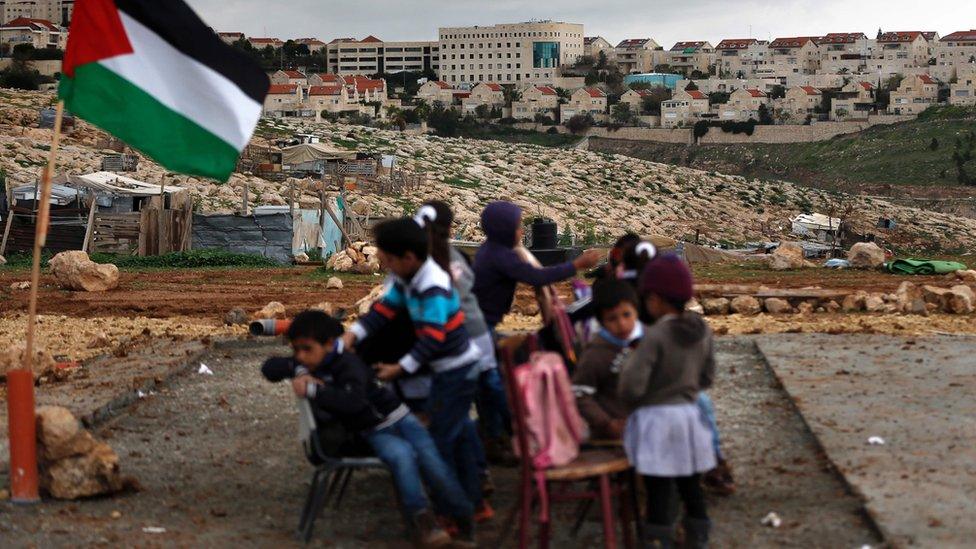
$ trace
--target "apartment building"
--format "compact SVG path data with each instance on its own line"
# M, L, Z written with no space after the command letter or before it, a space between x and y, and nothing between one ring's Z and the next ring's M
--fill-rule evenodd
M322 41L316 38L300 38L295 40L295 43L307 46L311 54L317 54L323 51L327 45Z
M613 45L601 36L592 36L590 37L584 37L584 50L583 55L597 61L599 58L601 51L609 60L613 54Z
M276 50L282 48L285 42L277 38L267 37L248 37L248 41L254 49L262 50L268 47Z
M777 38L769 44L769 60L766 66L756 73L760 76L769 76L778 78L785 83L786 76L792 74L814 74L819 70L820 52L817 43L818 37L785 37Z
M560 120L564 122L575 115L582 114L589 114L596 117L606 114L608 104L606 94L598 88L592 87L581 88L573 92L568 102L560 106Z
M492 82L482 82L473 87L468 97L462 99L462 114L474 114L479 106L484 105L490 108L501 107L505 106L505 96L503 88L500 84Z
M708 41L683 41L675 43L668 52L667 63L672 71L690 76L694 73L705 75L710 74L715 63L715 49Z
M781 118L786 119L794 123L802 123L808 116L813 115L816 109L822 105L823 93L818 89L811 86L796 86L788 89L784 97L773 102L773 108Z
M559 106L559 97L555 89L550 86L531 86L520 90L521 97L519 101L514 101L512 105L512 117L518 119L534 119L537 114L548 116L554 118Z
M406 71L419 72L427 70L439 71L439 42L429 41L402 41L388 42L371 35L361 40L350 38L338 38L330 41L325 47L328 72L343 75L393 73Z
M752 38L747 39L724 39L715 47L715 71L718 76L724 78L750 78L754 76L757 70L765 64L769 56L769 42Z
M890 101L887 110L889 114L902 115L916 115L936 103L938 98L938 83L927 74L918 74L904 78L897 90L890 93Z
M971 66L957 69L956 82L950 85L950 90L949 103L953 105L964 106L976 106L976 67Z
M832 97L830 119L836 121L865 120L875 109L875 86L869 82L852 80Z
M652 96L652 92L646 89L639 89L637 90L629 89L621 95L619 102L621 103L628 104L632 113L639 114L644 111L644 100L647 98Z
M693 125L701 116L710 112L709 98L706 94L698 90L687 90L679 89L671 99L661 103L661 125L665 128L672 128Z
M718 105L717 112L718 118L722 120L745 121L751 119L759 119L759 108L764 105L768 108L770 105L770 100L767 94L760 90L748 88L740 88L731 93L727 103Z
M0 26L0 44L9 44L11 48L23 44L29 44L37 49L50 48L65 49L68 31L48 20L19 17Z
M617 65L621 72L625 74L638 74L655 72L655 67L667 64L667 56L662 47L657 42L650 38L634 38L621 41L614 49L610 57Z
M241 40L246 40L246 35L241 32L217 32L218 37L226 44L231 45Z
M303 73L293 69L291 70L278 70L270 75L270 80L272 84L295 84L304 87L308 87L309 83L308 77Z
M871 72L880 74L883 79L898 74L911 74L915 68L928 67L930 58L932 58L934 45L930 41L938 41L938 35L934 32L912 31L883 32L876 40L877 44L872 61L872 68Z
M584 40L583 25L551 21L532 22L468 27L445 27L439 29L440 59L440 79L455 86L466 85L472 86L480 82L549 84L557 82L561 76L561 67L574 65L584 54Z
M323 111L336 114L344 112L355 111L359 111L359 105L352 101L345 86L338 84L322 85L309 87L306 105L319 114Z
M869 72L871 63L877 43L876 39L870 39L863 33L856 32L854 33L829 33L817 40L820 51L820 72L834 74L859 74Z
M65 27L69 25L74 6L76 0L0 0L0 24L4 24L19 18L38 19L49 21L58 26Z
M958 31L941 38L934 49L935 66L930 67L930 74L934 77L947 82L959 77L960 71L976 67L976 29L966 31Z
M454 96L454 90L452 86L445 82L437 80L425 82L418 90L416 97L429 103L439 103L445 105L452 105Z
M722 79L713 77L705 79L683 79L678 81L675 86L675 90L685 90L691 83L696 88L706 94L717 93L729 93L742 88L757 89L767 93L771 91L774 86L780 85L778 80L774 79L746 78L743 79L731 78Z
M273 115L282 116L287 112L291 112L301 110L303 99L303 91L300 85L294 84L272 84L269 88L268 93L264 102L264 113Z

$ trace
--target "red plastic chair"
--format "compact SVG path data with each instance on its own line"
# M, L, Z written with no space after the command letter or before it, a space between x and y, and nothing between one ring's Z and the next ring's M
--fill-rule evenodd
M602 515L605 548L612 549L618 547L612 499L617 497L619 505L618 511L622 526L625 547L634 547L634 538L628 522L634 520L640 539L643 531L637 513L636 482L634 472L623 452L617 449L583 450L573 462L563 466L541 470L535 468L530 457L529 445L525 424L525 404L514 385L513 369L517 367L516 357L520 351L536 351L535 336L516 336L502 340L499 345L505 382L512 413L515 442L518 446L520 461L519 503L509 514L499 545L503 544L505 535L511 531L517 513L519 520L519 548L524 549L528 547L530 535L529 529L534 506L538 505L538 547L549 547L551 521L550 504L569 501L584 502L599 502ZM581 484L585 484L582 490L573 488ZM544 478L543 487L536 481Z

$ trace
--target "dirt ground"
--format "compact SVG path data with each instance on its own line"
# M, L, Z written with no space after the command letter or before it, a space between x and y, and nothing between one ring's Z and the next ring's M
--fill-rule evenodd
M0 502L0 547L119 545L158 546L223 546L262 547L295 545L292 533L311 472L297 444L295 408L287 387L269 385L257 371L264 356L287 351L274 343L253 342L214 351L200 359L213 369L213 377L188 370L100 427L96 434L106 439L120 455L124 472L137 476L143 486L142 492L75 502L46 501L40 506L22 507ZM878 544L877 535L863 517L860 502L846 491L749 339L724 337L719 343L719 379L713 394L726 450L735 468L740 491L730 498L709 498L710 512L715 524L714 547L858 547ZM339 512L330 511L318 521L314 544L341 547L401 547L402 532L385 474L377 472L357 475ZM576 539L568 536L571 507L557 507L555 546L598 547L602 529L594 514ZM514 502L515 469L493 470L499 491L493 499L500 518ZM501 518L497 519L479 532L480 546L497 547ZM762 517L773 510L783 518L783 527L775 529L760 525Z

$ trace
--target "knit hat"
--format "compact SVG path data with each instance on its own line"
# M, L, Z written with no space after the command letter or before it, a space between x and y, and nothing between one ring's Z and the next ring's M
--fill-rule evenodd
M488 240L500 244L510 247L515 245L515 236L520 224L522 213L521 209L513 203L504 201L493 201L486 206L481 216L481 226L486 235Z
M647 263L641 275L639 287L642 297L651 294L656 294L669 301L689 301L693 296L693 282L691 272L682 260L674 254L664 254L659 256Z

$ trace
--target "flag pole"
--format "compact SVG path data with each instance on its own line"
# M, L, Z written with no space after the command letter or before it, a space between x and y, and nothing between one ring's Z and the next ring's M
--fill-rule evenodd
M40 198L35 193L35 201L39 201L35 223L35 234L25 350L22 368L9 371L7 375L11 500L17 503L31 503L39 501L36 444L36 430L34 397L33 362L41 256L49 228L51 185L59 145L64 106L63 101L58 101L48 162L42 174Z

